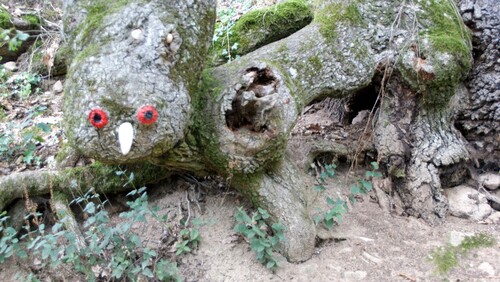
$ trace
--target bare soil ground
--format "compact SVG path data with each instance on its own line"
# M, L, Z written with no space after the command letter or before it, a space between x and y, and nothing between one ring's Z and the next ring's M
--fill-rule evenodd
M238 194L223 187L202 187L190 181L179 180L174 182L161 184L148 189L150 205L160 207L159 214L168 214L172 225L189 212L191 222L198 227L202 240L199 248L192 253L178 256L177 260L179 268L185 281L444 281L500 281L500 224L481 224L453 217L449 217L443 225L431 227L418 218L394 216L383 211L377 204L370 200L370 195L365 196L361 202L355 204L342 223L330 231L323 230L321 235L330 239L318 240L314 256L308 261L297 264L289 263L277 254L280 259L280 266L274 274L258 262L248 243L234 233L233 228L235 224L234 215L238 207L250 207L249 203ZM437 274L430 257L437 248L449 244L457 234L477 234L486 232L497 240L496 246L472 250L468 255L460 257L458 266L445 275ZM138 232L150 247L172 253L160 240L165 230L153 221L149 223L134 225L134 231ZM16 281L15 276L19 269L13 264L2 264L0 268L0 281ZM122 220L116 214L111 221L116 222Z
M484 232L494 236L500 242L500 226L496 224L491 225L481 224L450 217L444 225L432 227L417 218L393 216L381 210L377 204L370 201L366 198L364 202L356 204L353 209L345 218L344 222L326 234L332 239L318 241L315 254L310 260L299 264L290 264L283 257L279 268L274 275L257 262L254 254L247 243L236 240L232 229L235 223L234 216L237 207L248 204L240 197L233 194L215 194L207 196L202 206L203 213L199 217L205 224L200 229L203 239L202 243L196 253L181 259L180 266L187 281L442 281L444 277L452 281L500 281L500 244L494 247L475 250L467 256L460 259L459 266L452 270L447 277L435 274L435 267L429 257L437 247L444 246L450 242L450 236L457 232L470 234ZM166 197L156 199L154 203L160 206L174 203L183 197L184 192L179 190ZM480 265L485 263L494 267L490 273L480 270Z

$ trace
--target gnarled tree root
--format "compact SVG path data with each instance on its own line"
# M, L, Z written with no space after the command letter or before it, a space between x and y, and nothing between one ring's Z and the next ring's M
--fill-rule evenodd
M131 189L129 185L123 185L128 182L126 177L132 173L135 175L133 183L136 187L144 185L148 183L155 183L167 177L171 174L167 169L147 164L120 166L110 166L97 163L88 166L73 168L69 168L58 171L30 171L12 174L0 179L0 210L4 210L13 200L23 198L27 195L31 197L35 196L46 195L53 191L59 192L64 195L71 197L77 192L86 190L92 187L99 193L115 193ZM117 175L116 171L125 171L125 174Z

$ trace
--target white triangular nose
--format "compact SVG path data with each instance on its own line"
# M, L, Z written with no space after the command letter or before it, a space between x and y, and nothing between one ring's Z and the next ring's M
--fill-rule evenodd
M128 122L125 122L118 127L118 138L120 149L123 155L127 155L130 151L134 138L134 130L132 124Z

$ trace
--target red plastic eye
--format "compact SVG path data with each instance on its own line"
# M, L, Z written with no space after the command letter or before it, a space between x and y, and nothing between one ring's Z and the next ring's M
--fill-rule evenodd
M140 108L137 113L137 119L143 124L151 124L155 123L158 117L158 112L154 106L148 105Z
M107 125L108 121L108 119L107 115L103 110L99 109L93 109L89 114L89 120L92 125L97 128L100 129Z

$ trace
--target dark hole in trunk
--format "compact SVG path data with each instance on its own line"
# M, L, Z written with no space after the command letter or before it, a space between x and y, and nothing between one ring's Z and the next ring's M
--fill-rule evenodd
M234 131L239 129L244 128L254 132L263 132L269 129L268 119L273 107L273 97L268 97L277 93L278 81L271 69L267 68L260 69L258 68L248 68L245 75L249 82L249 85L243 85L237 92L232 102L231 110L226 111L226 124L228 128Z
M376 86L373 82L371 84L355 93L348 98L346 104L346 118L348 123L351 124L356 117L361 118L358 116L376 109L378 106L379 102L377 99L379 90L379 86Z

